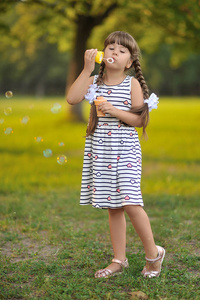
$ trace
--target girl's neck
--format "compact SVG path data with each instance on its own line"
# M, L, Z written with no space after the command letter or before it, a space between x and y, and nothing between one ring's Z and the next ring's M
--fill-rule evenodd
M115 85L119 84L125 79L126 75L123 71L123 73L114 72L110 73L111 72L106 72L103 77L103 80L104 84L109 85Z

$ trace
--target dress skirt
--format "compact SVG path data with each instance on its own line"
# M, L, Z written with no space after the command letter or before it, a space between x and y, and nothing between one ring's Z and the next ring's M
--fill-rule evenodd
M126 205L139 205L143 206L143 202L140 185L141 181L141 167L142 161L140 144L137 131L134 127L130 127L123 124L117 119L108 115L108 117L103 117L99 118L97 127L94 133L88 137L86 137L82 177L80 204L85 205L91 204L93 207L105 209L106 208L112 208L114 209L123 207Z

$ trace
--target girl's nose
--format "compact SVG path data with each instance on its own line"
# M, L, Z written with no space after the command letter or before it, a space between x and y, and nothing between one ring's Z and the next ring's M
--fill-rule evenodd
M118 53L117 49L114 49L113 51L113 55L118 55Z

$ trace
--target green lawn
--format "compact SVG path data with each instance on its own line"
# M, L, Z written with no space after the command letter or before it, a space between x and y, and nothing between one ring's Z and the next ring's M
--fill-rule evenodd
M200 299L199 281L200 273L200 239L199 218L200 174L200 144L199 140L200 126L200 98L161 98L158 108L150 113L151 119L147 132L149 137L147 141L142 140L143 162L142 188L145 207L151 221L156 243L164 246L167 252L161 277L151 280L145 279L139 274L145 262L142 246L127 217L127 255L131 267L120 276L100 280L94 279L95 271L107 265L112 259L112 254L106 210L98 210L88 206L79 206L79 197L86 124L70 122L70 114L69 107L63 98L36 99L29 97L15 97L8 99L1 95L0 100L0 225L1 229L0 299L135 299L131 293L141 291L147 295L149 299ZM54 103L60 103L63 107L57 115L50 111ZM67 163L63 165L57 164L57 156L64 154L67 158ZM51 157L45 158L42 152L46 149L51 149L53 153ZM13 112L6 116L3 111L10 106ZM83 109L87 118L89 106L86 102ZM4 129L12 127L13 133L6 135ZM26 115L30 118L27 124L20 123ZM34 138L43 137L43 142L37 142ZM58 146L61 141L65 146Z

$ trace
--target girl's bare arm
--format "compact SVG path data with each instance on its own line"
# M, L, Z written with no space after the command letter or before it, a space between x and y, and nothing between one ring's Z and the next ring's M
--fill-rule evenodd
M76 104L80 102L84 99L84 97L87 92L89 86L93 81L93 77L90 77L90 76L94 69L95 65L95 58L97 51L97 49L89 49L91 50L86 50L84 58L84 67L81 73L72 85L69 90L67 96L67 102L70 104Z

